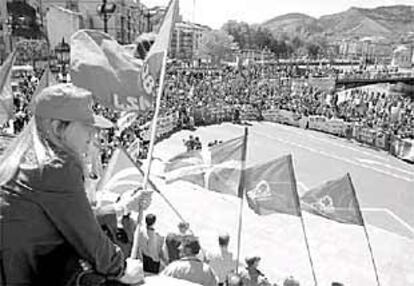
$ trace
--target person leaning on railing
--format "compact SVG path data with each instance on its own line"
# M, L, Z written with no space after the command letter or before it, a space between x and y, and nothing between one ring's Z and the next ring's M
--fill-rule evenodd
M137 283L143 278L142 264L139 260L127 259L118 246L111 242L98 225L86 195L83 176L85 169L83 158L90 142L99 128L113 127L105 118L92 114L92 93L69 84L59 84L45 89L35 97L32 103L34 115L29 123L6 151L0 160L0 232L1 236L0 251L0 285L35 285L50 286L67 285L67 281L78 268L78 261L81 259L91 266L92 270L102 275L106 278L125 283Z

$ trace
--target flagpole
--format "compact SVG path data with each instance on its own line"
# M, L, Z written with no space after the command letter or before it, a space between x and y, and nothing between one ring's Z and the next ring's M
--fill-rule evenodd
M158 119L161 102L162 93L164 88L164 80L166 69L166 65L167 53L168 52L164 51L163 59L160 78L160 82L157 96L156 101L156 105L152 124L151 133L150 144L148 153L147 158L148 162L146 172L144 173L143 188L145 189L148 183L150 171L151 169L153 152L155 144L157 124L157 119Z
M245 187L245 171L246 163L247 147L248 129L249 128L245 127L244 132L244 137L242 153L241 170L240 179L239 177L238 195L240 198L239 214L238 231L237 249L236 266L236 272L238 275L239 271L240 252L241 246L241 241L242 221L243 207L244 203Z
M291 163L289 164L291 175L292 181L292 185L294 189L294 191L296 202L296 206L299 211L299 214L301 222L304 238L307 251L310 265L311 267L313 279L315 284L313 285L317 286L318 284L313 261L310 250L310 248L304 222L300 205L300 201L297 189L295 174L293 168L293 160L292 156L289 156Z
M378 286L382 285L380 283L378 272L378 270L375 261L372 248L369 237L368 233L362 214L359 203L354 186L352 182L352 180L349 173L347 173L347 176L350 182L351 188L352 191L355 198L356 206L357 209L359 213L367 242L370 254L371 260L375 275L377 284Z
M161 70L160 81L158 92L156 100L156 105L152 125L150 143L149 149L147 157L148 162L146 170L144 173L144 177L142 186L144 190L145 190L149 181L149 176L151 168L152 162L152 157L155 144L157 123L160 107L161 102L161 98L164 86L164 80L166 69L167 52L165 49L163 52L163 57ZM141 224L141 219L142 210L139 210L140 214L138 217L137 225L135 229L134 236L133 245L132 243L131 253L130 257L136 259L138 256L138 250L139 232Z
M186 222L186 221L183 217L178 211L172 204L168 199L160 190L152 180L148 178L148 183L153 190L161 196L168 205L174 212L182 222ZM121 148L125 154L130 160L132 162L139 172L143 172L142 171L139 165L136 163L125 149L121 147ZM137 190L133 193L135 194L138 190Z

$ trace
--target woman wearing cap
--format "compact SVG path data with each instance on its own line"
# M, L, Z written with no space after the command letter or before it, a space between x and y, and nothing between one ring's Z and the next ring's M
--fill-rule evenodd
M83 157L87 151L89 143L99 128L107 128L113 125L102 117L92 115L92 93L69 84L59 84L45 89L34 98L32 107L34 116L16 140L2 156L0 164L0 285L62 285L68 274L67 268L73 260L75 266L80 258L91 265L94 271L110 279L118 280L124 283L135 283L141 280L142 264L137 260L129 259L125 261L123 252L107 238L97 223L85 193L83 177L84 171Z

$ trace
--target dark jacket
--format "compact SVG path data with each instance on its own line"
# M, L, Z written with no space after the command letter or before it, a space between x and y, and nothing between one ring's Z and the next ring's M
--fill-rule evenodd
M85 193L82 170L76 160L70 156L66 156L63 162L54 162L46 166L42 170L38 168L20 167L13 180L0 188L0 240L0 285L62 285L68 273L69 264L76 264L78 257L89 262L97 273L117 277L123 274L124 262L124 256L121 250L108 239L101 229L96 220Z

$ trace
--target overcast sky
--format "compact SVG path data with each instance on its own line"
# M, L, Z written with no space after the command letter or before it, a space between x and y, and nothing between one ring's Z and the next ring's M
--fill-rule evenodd
M414 0L180 0L180 12L186 20L192 21L194 17L196 23L208 25L213 28L220 28L222 24L231 19L235 20L248 22L249 24L256 23L260 23L279 15L295 12L303 13L315 17L344 11L353 6L355 7L370 8L381 6L387 6L400 4L409 5L414 5ZM158 5L166 6L170 0L140 0L145 4L150 7ZM195 9L193 8L195 3Z

